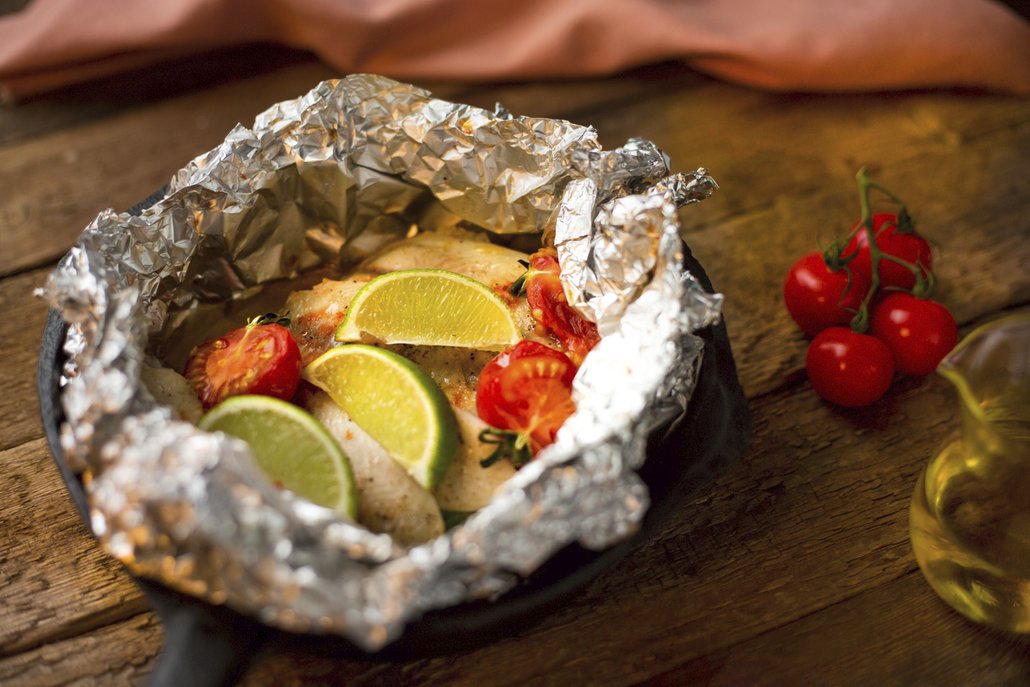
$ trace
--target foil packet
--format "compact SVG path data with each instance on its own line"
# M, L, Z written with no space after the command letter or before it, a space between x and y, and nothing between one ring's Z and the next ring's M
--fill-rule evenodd
M638 475L650 430L684 414L703 355L701 340L692 333L719 320L722 296L707 293L683 266L677 207L706 198L718 187L704 169L670 176L668 158L650 142L634 140L615 150L602 150L593 129L560 120L524 117L438 100L422 89L369 74L321 83L303 97L273 105L248 127L236 126L221 145L189 163L173 177L163 197L138 215L101 212L50 276L44 294L69 324L63 389L62 447L70 463L83 473L95 533L105 549L137 574L289 631L337 634L372 652L401 636L407 623L429 610L500 595L570 542L600 550L634 533L649 505L648 490ZM450 224L481 228L504 240L542 235L556 244L569 303L598 324L603 339L587 357L573 384L577 408L550 445L502 487L488 506L431 542L408 549L274 486L260 474L245 442L201 431L155 400L141 381L142 368L175 358L201 327L251 309L321 266L344 267L417 226L427 230Z

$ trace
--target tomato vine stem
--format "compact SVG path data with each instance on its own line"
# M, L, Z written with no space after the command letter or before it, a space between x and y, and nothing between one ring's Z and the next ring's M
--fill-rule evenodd
M480 461L481 467L485 468L489 467L503 459L508 459L514 467L518 468L532 460L532 454L529 444L529 435L525 433L488 427L481 431L478 438L481 443L497 445L497 447L490 455Z
M880 288L880 260L886 260L903 266L912 272L915 278L915 283L911 291L914 296L924 298L929 296L935 284L933 273L920 264L916 265L881 250L876 239L876 230L870 200L870 191L875 189L899 205L894 225L898 233L913 233L915 224L902 200L891 191L869 179L865 167L861 167L856 175L859 191L861 218L858 225L844 241L846 246L860 232L865 232L870 256L870 286L850 324L852 330L858 333L865 333L869 325L869 306ZM853 255L843 256L844 264L856 257L858 252ZM890 225L885 223L880 230Z

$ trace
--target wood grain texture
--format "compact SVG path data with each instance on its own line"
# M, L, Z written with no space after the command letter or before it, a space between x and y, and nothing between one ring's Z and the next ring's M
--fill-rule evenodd
M144 685L153 668L163 635L160 624L154 615L142 613L117 623L103 626L89 633L51 643L11 657L0 658L0 682L7 687L57 687L67 685L88 685L92 687L124 687Z
M0 337L5 352L0 358L0 376L5 382L5 393L0 394L0 416L4 419L0 438L0 532L3 542L0 552L0 655L7 656L67 637L78 635L146 610L141 594L121 566L103 553L84 526L65 489L42 434L36 391L36 366L48 306L32 292L43 285L50 269L39 269L0 280Z
M887 186L903 194L922 231L934 246L938 287L933 297L947 305L961 324L984 314L1030 301L1030 222L1024 209L1030 206L1030 185L1022 173L1030 148L1030 126L1011 132L989 135L962 148L962 159L970 166L949 164L952 155L930 153L884 167L876 176ZM726 295L724 312L738 358L741 378L748 395L766 393L803 372L806 341L783 307L782 283L791 265L800 256L832 238L827 227L850 228L857 196L853 180L842 179L817 192L781 200L773 205L687 233L686 239L718 289Z
M940 282L936 297L954 310L961 323L983 312L1030 300L1030 222L1024 209L1030 205L1030 184L1023 170L1030 155L1030 106L1026 99L941 93L842 97L779 95L740 91L714 81L688 92L659 92L647 101L595 113L592 121L610 146L629 136L642 136L658 143L671 157L674 169L708 168L723 187L708 200L680 211L684 237L726 299L725 312L738 357L742 380L749 395L766 393L803 370L804 341L782 306L782 281L794 259L846 233L859 215L855 172L865 164L874 178L905 199L922 232L935 244Z
M592 111L584 122L597 128L606 146L618 145L628 137L639 136L652 140L670 155L675 170L686 170L701 166L708 168L724 188L709 200L690 208L691 226L702 226L759 209L775 207L812 194L840 188L850 201L842 205L848 219L858 211L857 195L853 194L855 172L864 164L878 174L905 160L922 157L941 158L945 165L977 175L976 166L961 163L967 145L996 132L1018 131L1030 124L1030 105L1026 98L941 92L869 95L789 95L751 91L712 81L687 91L675 87L654 89L648 98L616 107ZM827 238L851 224L847 218L820 227ZM1026 142L1005 145L1024 157L1029 151ZM945 208L956 195L952 192L935 198ZM782 235L799 230L787 227L773 230ZM907 197L906 186L894 190ZM1020 183L1018 177L1005 183Z
M0 219L5 245L20 249L0 251L0 275L53 260L65 252L89 221L105 208L125 210L160 188L188 161L218 144L232 127L241 122L249 123L269 104L295 96L331 74L320 64L304 64L277 72L270 76L240 81L86 123L4 147L0 159L0 187L10 190L0 200Z
M47 305L33 295L35 289L43 285L49 270L37 270L0 281L0 340L3 344L3 353L0 357L0 377L4 382L4 393L0 394L0 416L3 420L3 430L0 434L0 451L42 436L36 389L36 372L38 353L47 314Z
M912 572L845 601L724 650L691 661L671 671L648 678L647 684L657 687L692 685L715 687L746 685L757 687L827 684L834 676L844 675L850 684L910 687L968 684L1023 685L1030 677L1030 638L986 630L956 614L930 592L920 572Z
M0 554L0 657L26 651L47 642L85 632L147 610L141 594L119 563L103 554L81 520L42 439L37 439L0 453L0 530L4 534Z

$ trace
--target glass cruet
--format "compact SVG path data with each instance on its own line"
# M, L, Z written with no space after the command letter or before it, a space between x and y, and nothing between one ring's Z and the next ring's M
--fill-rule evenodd
M910 534L914 553L925 577L942 600L972 620L1012 632L1030 633L1030 313L1000 318L973 331L942 361L937 371L954 385L960 404L960 427L930 460L917 483L910 510Z

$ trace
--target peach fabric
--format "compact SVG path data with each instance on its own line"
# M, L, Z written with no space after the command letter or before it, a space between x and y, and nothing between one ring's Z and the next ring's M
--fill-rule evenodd
M9 101L54 88L193 53L234 44L275 42L312 51L341 72L375 72L403 79L498 80L602 75L656 61L680 60L709 75L761 88L800 91L846 91L960 86L1030 94L1030 24L994 0L444 0L37 0L20 13L0 18L0 93Z

